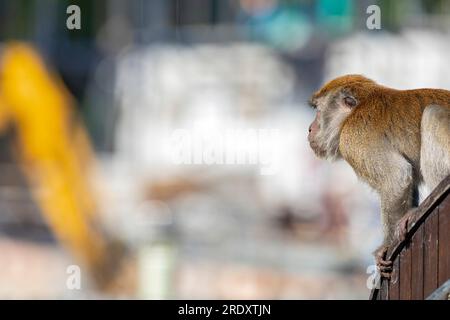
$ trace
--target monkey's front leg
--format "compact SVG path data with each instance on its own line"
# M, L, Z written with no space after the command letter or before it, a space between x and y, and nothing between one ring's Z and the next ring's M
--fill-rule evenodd
M383 226L384 239L383 244L374 253L377 266L381 276L389 279L392 271L392 261L387 260L387 253L390 246L392 245L396 238L396 230L398 230L399 222L401 227L403 225L402 218L408 211L408 217L413 201L413 183L412 176L404 175L408 178L402 182L405 184L386 184L380 193L381 201L381 218ZM405 218L406 226L409 219L410 218Z
M392 261L387 260L387 252L390 246L384 244L378 248L374 253L376 264L381 276L389 279L391 275L392 269ZM397 223L394 233L396 239L403 241L405 240L409 224L410 224L411 220L417 212L417 208L413 208L408 211Z
M383 245L377 249L374 253L376 264L381 276L389 279L391 275L392 269L392 261L386 260L386 257L389 246Z

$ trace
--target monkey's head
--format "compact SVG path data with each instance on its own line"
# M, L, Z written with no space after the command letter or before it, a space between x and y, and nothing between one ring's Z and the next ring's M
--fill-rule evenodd
M313 94L309 102L311 107L317 111L314 121L310 124L308 138L311 147L318 157L333 160L338 160L341 156L339 148L340 133L345 120L360 103L370 87L372 87L377 84L371 80L360 75L347 75L337 78L327 83L319 90Z

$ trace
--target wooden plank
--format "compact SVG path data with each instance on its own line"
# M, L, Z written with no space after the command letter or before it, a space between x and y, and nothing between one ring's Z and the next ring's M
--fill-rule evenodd
M391 275L391 279L389 283L389 289L388 287L389 295L389 300L398 300L400 297L400 267L400 259L396 258L393 262L393 270Z
M450 192L450 174L437 186L425 200L421 203L411 221L408 225L408 231L406 236L407 240L408 240L418 227L425 222L434 210L439 204L442 200L449 196ZM398 240L393 243L387 255L389 260L393 261L397 256L403 248L405 241Z
M438 286L444 284L450 277L450 197L448 196L439 206L439 248L438 281Z
M379 297L379 290L375 288L370 290L369 300L380 300Z
M381 287L378 293L377 301L378 300L387 300L389 299L388 288L388 281L384 279L383 279L381 283Z
M424 300L423 289L423 283L424 279L423 274L424 270L423 263L424 256L423 251L423 239L424 227L422 224L413 236L411 246L411 270L412 286L411 299L416 300Z
M439 224L438 208L435 208L431 214L425 222L424 229L424 291L423 293L426 298L429 295L438 288L438 243L439 239L438 238Z
M380 289L374 288L373 289L372 288L369 296L369 300L380 300L379 298L380 294L379 296L379 290Z
M405 245L411 240L411 250L416 250L418 254L411 253L411 273L412 279L411 298L416 299L425 298L438 287L438 281L447 276L449 261L441 262L441 268L447 271L441 272L441 278L439 278L438 270L439 256L439 219L438 212L439 204L443 202L446 198L450 197L450 175L442 181L420 205L416 213L408 227L406 241L396 241L390 248L387 254L388 259L394 262L393 278L398 277L400 273L398 262L396 262ZM400 277L397 280L393 279L388 283L387 290L387 295L397 300L400 296ZM380 299L380 290L372 289L370 299ZM414 243L414 234L419 231L423 237L422 245L420 245L420 236L417 236L415 245ZM442 255L449 257L448 251L450 245L445 248L441 248ZM420 286L421 268L422 270L423 287ZM441 241L448 239L441 234ZM449 230L449 228L441 226L441 229ZM420 262L422 254L422 263Z
M411 273L411 253L410 246L408 243L401 252L399 261L400 269L400 300L411 300L411 293L412 289L411 280L412 282Z
M450 300L450 279L449 279L441 286L429 296L425 299L430 300Z

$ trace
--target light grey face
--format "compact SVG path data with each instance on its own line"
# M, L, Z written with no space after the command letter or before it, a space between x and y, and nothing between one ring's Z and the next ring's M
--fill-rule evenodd
M326 96L312 98L310 104L317 112L315 118L309 128L308 140L312 149L319 158L335 160L340 158L339 143L340 131L343 123L357 103L356 99L349 95L341 91L328 93Z

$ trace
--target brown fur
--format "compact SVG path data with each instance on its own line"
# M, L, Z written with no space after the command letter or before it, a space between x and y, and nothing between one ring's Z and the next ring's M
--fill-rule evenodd
M416 174L420 174L419 170L420 152L420 126L423 110L428 106L434 104L450 108L450 91L437 89L397 90L366 82L364 78L356 82L354 77L351 90L359 102L358 106L344 122L341 132L339 148L344 158L353 166L357 167L359 175L368 178L383 179L383 174L378 175L370 175L369 169L364 166L358 166L358 157L360 153L354 153L355 149L365 152L368 157L374 151L374 147L378 146L381 152L388 145L404 156L414 167Z
M320 111L310 128L309 140L313 149L319 157L330 158L344 158L353 168L355 173L380 193L385 239L385 244L391 243L393 237L395 224L413 205L413 194L419 183L423 182L421 166L421 120L425 108L430 105L436 105L443 110L444 114L448 115L450 110L450 91L438 89L397 90L380 85L360 75L346 75L330 81L312 96L311 103ZM444 118L437 126L436 132L449 132L448 118ZM356 101L356 105L345 103ZM340 125L337 129L331 126ZM335 122L329 121L340 118ZM450 168L444 168L450 172Z

